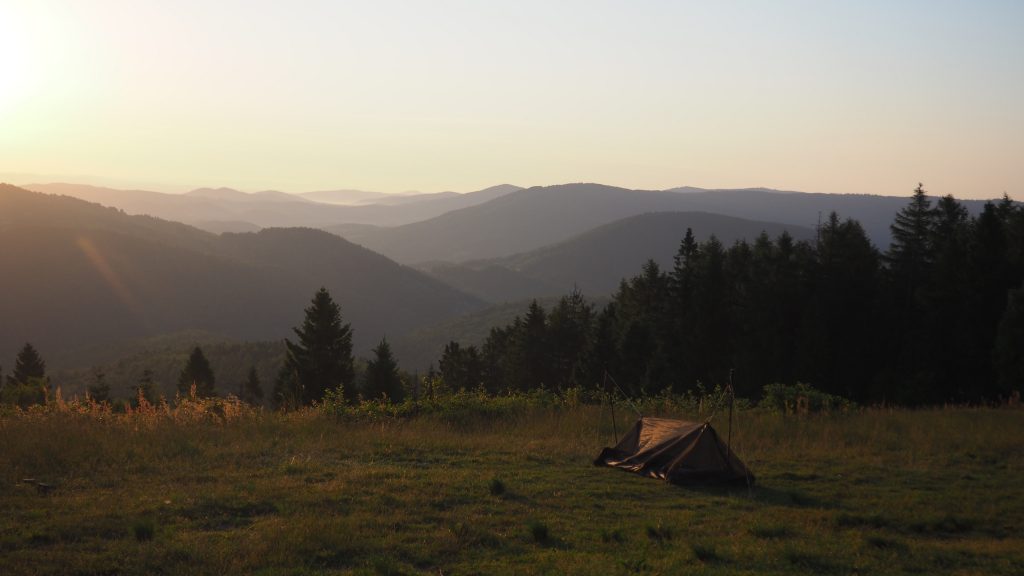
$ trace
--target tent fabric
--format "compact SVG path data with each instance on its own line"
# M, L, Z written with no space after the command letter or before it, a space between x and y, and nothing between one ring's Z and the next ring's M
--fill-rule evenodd
M723 443L709 423L697 423L661 418L642 417L615 447L605 448L595 461L595 465L617 467L643 475L662 479L675 484L717 484L735 482L753 482L754 478L747 468Z

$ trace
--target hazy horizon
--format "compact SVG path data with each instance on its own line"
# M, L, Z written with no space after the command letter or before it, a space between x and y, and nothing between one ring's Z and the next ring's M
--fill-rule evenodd
M814 192L908 195L919 180L932 194L969 198L1024 197L1024 77L1018 67L1024 52L1024 4L995 0L967 4L926 2L826 4L796 1L746 5L643 2L477 3L467 1L344 3L311 1L299 7L252 2L9 0L0 10L0 174L46 175L76 183L167 191L206 186L253 190L309 191L347 188L385 192L475 190L506 181L524 186L588 181L639 189L764 187Z

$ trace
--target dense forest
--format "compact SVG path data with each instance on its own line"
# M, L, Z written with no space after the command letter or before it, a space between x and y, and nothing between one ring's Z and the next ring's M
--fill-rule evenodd
M884 253L872 245L859 222L832 213L819 227L814 241L795 241L785 232L774 239L763 233L752 242L739 241L726 248L714 236L701 244L687 230L670 271L649 260L637 276L622 282L611 303L597 311L578 291L566 296L549 311L535 302L508 326L493 329L480 347L449 343L438 365L443 380L453 387L484 386L495 393L544 386L551 389L607 386L607 377L629 394L648 394L732 383L737 394L756 398L765 384L802 382L863 403L933 404L937 403L995 401L1021 388L1024 376L1024 208L1005 198L973 217L950 195L933 202L920 185L892 223L892 243Z

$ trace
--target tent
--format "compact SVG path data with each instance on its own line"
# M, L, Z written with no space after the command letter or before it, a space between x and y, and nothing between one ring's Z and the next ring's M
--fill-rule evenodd
M745 466L720 439L708 422L696 423L660 418L641 417L632 428L615 447L604 449L595 461L595 465L603 465L621 468L644 475L663 479L674 484L718 484L734 482L753 483L754 477Z

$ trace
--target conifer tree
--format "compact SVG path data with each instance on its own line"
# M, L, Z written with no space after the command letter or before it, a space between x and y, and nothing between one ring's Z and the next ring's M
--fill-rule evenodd
M669 278L669 291L671 298L670 309L672 340L667 343L670 369L673 381L680 383L693 383L696 379L693 351L695 341L701 337L695 330L694 323L696 303L695 298L697 267L700 254L699 245L694 236L691 228L687 228L685 235L674 258L674 267Z
M492 327L488 336L484 342L481 353L484 385L491 393L508 391L514 388L512 381L513 368L512 364L513 358L512 350L513 334L514 330L513 325L503 327Z
M286 339L286 365L296 374L301 394L301 403L308 404L322 399L326 391L340 387L344 390L351 387L354 376L352 352L352 330L350 324L342 324L340 308L333 300L326 288L321 288L314 296L310 306L305 309L305 318L302 326L293 329L298 339L297 343Z
M891 227L892 241L887 258L898 285L903 289L906 298L912 298L927 271L928 266L932 260L932 247L933 229L936 214L931 205L931 201L927 196L922 183L915 188L910 203L898 212Z
M478 349L473 345L463 348L455 340L446 345L439 363L440 376L446 388L454 391L462 389L475 389L480 385L483 373L483 366Z
M108 402L110 399L110 386L106 379L106 374L102 368L97 367L93 371L93 379L87 388L87 393L92 400L98 403Z
M261 404L264 395L261 382L255 366L251 366L244 383L242 393L240 399L251 404L257 405Z
M278 410L292 410L302 406L302 387L296 370L286 362L281 365L275 380L272 398L272 406Z
M146 368L143 371L134 389L134 396L133 401L137 401L140 394L148 403L155 403L155 386L154 375L151 369Z
M374 358L368 361L366 372L366 394L368 398L386 398L396 402L401 401L404 393L397 363L392 354L389 344L385 338L373 350Z
M1009 301L998 328L995 350L996 368L998 380L998 389L1000 394L1021 393L1024 389L1024 286L1010 292Z
M178 392L183 396L187 396L190 392L191 386L195 384L197 397L212 397L215 393L215 378L211 367L200 347L196 346L190 356L179 377L178 386Z
M516 387L521 390L527 390L536 388L549 383L550 364L547 327L547 315L544 309L535 299L530 305L525 316L516 332L513 346L515 351L514 370L514 377L516 381Z
M550 344L551 371L552 385L559 389L586 384L588 380L593 381L595 375L586 373L589 366L588 359L592 337L594 318L593 309L578 289L574 289L570 294L562 297L550 313L548 323L548 336Z
M26 343L17 356L12 374L8 378L8 382L19 384L26 384L35 379L45 379L45 363L35 348L30 343Z

